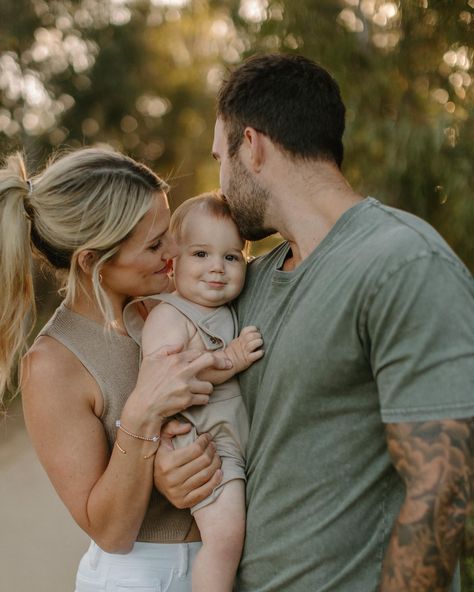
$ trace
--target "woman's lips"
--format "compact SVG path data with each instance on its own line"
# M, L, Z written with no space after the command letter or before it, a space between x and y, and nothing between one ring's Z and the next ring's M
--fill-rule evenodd
M168 260L164 266L156 272L154 273L159 274L166 274L170 273L173 269L173 262L172 260Z

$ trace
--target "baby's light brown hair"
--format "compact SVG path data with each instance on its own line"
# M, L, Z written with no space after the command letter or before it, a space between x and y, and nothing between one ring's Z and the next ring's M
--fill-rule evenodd
M228 219L235 223L232 217L230 209L227 203L225 202L217 191L206 192L190 198L181 204L174 212L171 217L170 226L170 231L177 242L180 243L182 238L182 231L185 219L194 210L198 210L207 214L217 219ZM250 243L242 238L244 244L243 248L243 252L246 258L248 258L250 249Z

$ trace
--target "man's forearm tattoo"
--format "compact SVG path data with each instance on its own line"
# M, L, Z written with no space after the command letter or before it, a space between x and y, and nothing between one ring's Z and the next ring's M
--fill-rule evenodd
M386 428L388 448L396 469L406 484L406 498L394 527L384 562L380 592L444 592L448 590L463 541L464 526L471 508L471 498L473 489L474 419L462 420L449 420L414 423L388 424Z

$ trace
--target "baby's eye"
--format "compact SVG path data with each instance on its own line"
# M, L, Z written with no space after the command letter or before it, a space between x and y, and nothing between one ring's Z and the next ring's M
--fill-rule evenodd
M158 241L149 247L149 250L153 251L157 251L162 245L162 241L160 240Z
M203 251L197 251L193 253L193 256L203 258L207 256L207 252Z
M228 254L230 255L226 255L225 258L228 261L238 261L241 259L236 255Z

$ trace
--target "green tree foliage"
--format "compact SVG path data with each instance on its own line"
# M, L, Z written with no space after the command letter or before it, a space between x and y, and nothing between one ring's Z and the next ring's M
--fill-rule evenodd
M301 52L328 67L339 81L347 107L345 173L356 189L418 214L435 225L470 267L474 270L474 243L470 236L474 227L473 180L474 136L472 66L473 57L472 38L473 0L408 0L401 2L378 0L193 0L83 0L77 1L3 0L0 10L0 148L3 152L24 145L32 165L42 162L53 148L105 142L146 162L172 180L174 203L217 184L216 167L209 158L212 133L215 89L226 68L257 51Z
M8 21L14 21L16 0L8 0L0 7L0 66L1 70L0 147L4 151L24 146L33 167L42 163L51 150L96 143L107 143L149 164L164 176L169 176L175 189L172 196L176 202L217 184L217 168L209 157L213 129L215 92L223 69L222 55L235 43L240 44L233 54L234 61L238 60L244 49L227 14L205 2L195 2L180 10L166 2L118 2L114 0L83 0L79 2L45 2L41 0L22 1L26 25L12 35Z

